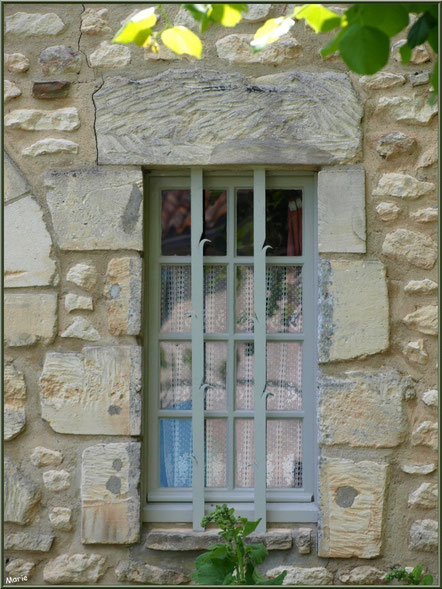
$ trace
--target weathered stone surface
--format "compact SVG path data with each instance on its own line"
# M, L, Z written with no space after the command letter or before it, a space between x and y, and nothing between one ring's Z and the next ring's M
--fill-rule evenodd
M73 48L62 45L45 48L41 53L38 60L43 73L49 75L59 73L79 73L81 68L81 53Z
M4 298L5 336L6 345L13 347L18 346L27 346L32 345L39 341L47 344L52 342L55 336L56 328L57 293L7 293Z
M78 295L72 293L68 293L64 298L65 304L65 309L69 312L76 310L93 310L93 301L92 297L88 296L84 296Z
M174 21L174 26L184 26L192 30L196 33L200 33L200 26L198 22L194 19L190 13L184 6L180 6Z
M49 514L49 518L51 525L55 529L65 531L70 531L72 528L71 518L72 512L71 508L61 507L54 507Z
M438 407L438 392L436 389L432 389L425 392L422 397L422 401L428 406L433 407Z
M365 195L365 173L363 167L354 167L346 169L333 168L321 170L318 175L318 209L319 223L318 236L319 242L318 246L321 253L331 252L338 253L365 253L366 249Z
M59 247L64 250L107 250L112 249L143 250L142 227L142 174L140 170L106 170L95 168L89 170L70 172L54 172L46 175L45 182L48 189L47 198Z
M190 582L190 575L171 568L163 568L140 562L128 561L121 561L115 569L115 573L119 582L161 585L173 585L186 584Z
M71 480L71 476L69 472L65 470L51 470L43 473L43 482L45 487L50 491L56 492L60 492L66 490L70 488Z
M132 442L128 443L119 443L101 444L86 448L83 453L81 490L82 512L82 542L86 544L102 543L107 544L131 544L139 541L140 531L140 499L138 487L140 476L140 443Z
M320 267L320 323L319 358L321 363L347 359L380 352L389 347L389 317L387 288L384 264L373 261L323 261Z
M372 566L360 566L346 572L338 572L338 579L342 584L357 585L381 585L385 577L386 573Z
M11 440L18 436L25 428L26 424L26 414L24 406L19 407L15 407L10 405L4 404L4 430L3 439L6 441Z
M81 33L92 35L100 35L112 32L110 27L108 25L108 9L104 8L99 9L89 8L85 8L84 12L81 15L81 27L80 29Z
M72 322L60 335L60 337L67 338L72 338L81 339L87 341L100 341L100 335L99 333L88 320L83 317L75 317Z
M278 65L289 62L299 56L302 50L302 46L295 38L290 35L284 35L277 40L266 47L261 51L254 53L250 43L254 39L254 34L232 34L219 39L216 43L216 47L219 58L227 60L231 63L242 64L246 64L257 63L271 65Z
M410 529L409 549L413 550L418 550L430 552L436 552L438 547L438 522L434 520L426 519L422 520L418 520L413 523Z
M142 273L142 262L140 258L136 257L111 258L107 268L105 288L105 295L107 298L107 310L109 331L114 335L135 335L139 334L141 327L141 295Z
M423 168L428 167L438 162L438 153L437 146L434 146L422 154L417 163L417 168Z
M438 219L438 209L430 207L429 208L421 209L417 210L416 212L410 213L410 218L414 219L417 223L423 223L436 222Z
M7 103L13 99L19 97L22 93L20 89L15 83L8 80L4 80L4 103Z
M30 195L15 202L8 204L4 211L5 219L5 240L4 283L6 287L40 286L53 284L57 275L56 262L50 257L52 245L51 238L45 224L42 211L36 200Z
M422 365L427 364L429 357L426 351L423 338L413 342L410 342L404 347L403 352L407 359L412 362Z
M113 44L108 41L103 41L94 52L90 54L88 59L90 67L99 68L120 68L129 65L131 61L131 53L129 48L123 45Z
M5 17L5 34L18 35L23 37L46 36L55 36L64 30L65 26L59 16L54 13L34 13L18 12L13 15Z
M53 535L28 532L30 533L20 532L22 533L8 534L5 538L5 550L22 550L36 552L48 552L51 548L54 537Z
M437 422L423 421L412 433L411 438L411 442L412 446L426 446L431 448L436 451L438 447L438 426Z
M347 75L330 72L319 73L289 72L251 79L237 73L173 69L152 77L134 82L125 78L108 78L94 97L97 110L96 127L98 147L98 162L104 164L141 164L180 165L284 163L303 164L345 163L359 156L361 145L361 127L362 107ZM190 126L181 124L190 117L194 123Z
M73 107L68 107L55 110L21 109L14 110L5 116L5 128L20 129L30 131L47 131L51 130L68 131L73 131L79 128L80 124L77 108Z
M323 557L350 558L354 556L360 558L373 558L380 555L382 540L383 511L388 465L369 461L355 462L351 460L337 459L324 459L321 466L321 484L320 488L321 496L321 512L323 516L318 556Z
M106 557L99 554L89 553L87 554L63 554L48 562L43 569L43 578L45 582L50 584L73 583L96 583L103 575L106 569Z
M39 99L50 99L61 98L65 97L69 94L70 86L71 86L70 82L64 81L54 81L52 82L33 82L32 89L32 97Z
M4 201L7 202L12 199L24 195L30 191L30 187L28 182L24 175L19 168L5 151L4 156L4 166L3 170L4 186Z
M427 95L410 97L408 96L384 97L380 98L378 103L377 110L383 112L399 121L402 121L410 124L424 126L429 124L432 119L437 113L437 105L430 106Z
M4 521L11 522L21 525L26 525L32 522L36 514L41 497L38 487L33 481L22 473L18 468L9 458L4 458L4 483L5 487L4 506Z
M391 203L385 202L380 202L376 207L376 211L379 216L384 222L388 222L397 219L401 211L401 209L395 205Z
M417 86L424 85L428 83L429 83L430 77L430 73L428 72L420 72L422 73L410 74L409 73L408 78L412 86Z
M436 464L419 464L411 463L409 464L405 464L401 465L401 470L407 474L424 475L430 474L436 470Z
M360 85L366 90L373 90L384 89L403 85L406 81L405 76L398 74L387 72L379 72L371 76L362 76L359 80Z
M22 559L13 559L6 565L5 570L8 576L17 577L30 577L33 567L34 569L35 564L34 562L26 561Z
M295 542L297 549L300 554L310 554L312 549L312 532L310 528L299 528L295 534Z
M394 447L401 443L405 437L407 423L402 401L409 396L410 388L414 397L414 383L410 377L403 377L396 371L382 372L349 371L344 373L344 378L332 377L323 377L319 379L319 418L320 442L325 445L345 444L354 447ZM361 415L368 415L371 419L361 419Z
M140 435L141 405L140 391L141 387L141 349L137 346L107 346L105 347L85 347L82 354L52 352L47 354L40 380L40 395L43 419L46 419L54 430L61 433L83 434Z
M416 311L405 316L403 320L406 325L411 329L414 329L422 333L429 335L437 335L438 331L438 307L435 305L429 305L427 306L419 307Z
M323 567L306 568L302 567L286 566L280 566L266 571L266 576L270 579L274 578L281 574L285 569L287 573L282 585L308 585L312 586L333 584L333 574Z
M410 280L404 288L404 291L409 294L415 294L419 295L430 294L436 293L438 289L438 284L430 279L425 279L421 280Z
M437 507L438 503L438 489L437 484L427 483L422 483L416 490L409 495L408 502L408 507L416 507L426 509L432 509Z
M400 132L391 132L380 137L376 144L376 150L383 159L392 159L399 156L412 153L416 148L417 144L416 139Z
M22 150L22 155L34 157L42 155L64 153L77 154L79 147L77 143L64 139L49 138L38 141Z
M37 446L33 451L30 457L31 463L35 466L40 468L44 467L53 466L58 466L62 463L63 459L63 454L59 451L49 449L41 446Z
M29 59L24 55L20 53L14 53L8 54L7 52L4 56L4 64L6 68L9 72L16 73L23 73L28 71L30 64Z
M95 266L91 264L82 263L78 263L70 268L68 272L66 277L67 281L71 282L75 284L88 291L92 291L97 281L97 271Z
M410 63L417 65L420 65L430 60L430 56L427 49L426 49L425 45L419 45L413 49L411 54ZM391 52L393 56L394 60L400 63L402 62L402 58L400 54L400 47L407 42L405 38L396 42L392 45Z
M10 440L16 437L25 428L26 420L25 404L26 398L26 384L22 373L18 371L12 362L6 362L4 366L4 440Z
M422 233L413 232L406 229L400 228L386 235L382 248L382 253L387 256L402 262L406 261L414 266L426 269L431 269L435 264L437 257L437 244L428 236Z
M415 200L420 197L429 194L435 190L435 186L433 183L420 181L410 175L398 173L388 173L382 175L376 188L373 192L373 196L386 196L397 197L409 200Z
M243 19L248 22L255 23L260 22L266 19L269 14L271 8L271 4L260 4L251 3L247 4L248 10L242 14Z
M175 61L185 59L185 55L178 55L174 53L161 44L157 53L154 53L150 47L145 47L143 56L146 61Z

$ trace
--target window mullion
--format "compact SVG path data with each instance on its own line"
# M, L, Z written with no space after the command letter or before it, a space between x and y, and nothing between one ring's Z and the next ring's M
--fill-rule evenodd
M236 235L235 229L236 225L236 206L234 188L231 183L228 188L227 217L227 301L228 308L227 318L227 326L229 339L227 345L227 367L228 365L226 386L227 392L227 409L228 413L227 426L227 462L226 481L228 490L232 490L235 484L234 477L234 464L236 452L234 437L234 420L233 415L235 404L236 370L235 353L235 342L234 338L235 328L235 267L233 262L235 253Z

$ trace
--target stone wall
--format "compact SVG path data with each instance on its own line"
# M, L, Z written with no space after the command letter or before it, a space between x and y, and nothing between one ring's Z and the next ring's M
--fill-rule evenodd
M261 163L318 171L319 252L318 417L320 523L271 527L264 540L271 552L265 567L271 577L285 566L290 584L377 584L389 566L422 564L437 575L437 219L437 109L428 104L429 76L435 58L427 47L417 48L408 67L398 63L398 44L385 71L369 78L354 76L335 56L323 62L317 51L328 40L298 22L292 33L259 54L251 55L246 44L261 20L284 13L288 5L257 5L236 30L215 27L204 34L204 58L197 62L162 51L156 55L137 48L110 44L113 34L137 5L7 4L5 8L5 309L6 571L9 576L27 576L33 584L94 583L188 583L196 554L214 538L171 526L141 526L142 367L143 167L204 165L221 166ZM166 7L175 23L186 23L186 14L173 5ZM201 112L215 113L202 125ZM232 114L222 125L223 111Z

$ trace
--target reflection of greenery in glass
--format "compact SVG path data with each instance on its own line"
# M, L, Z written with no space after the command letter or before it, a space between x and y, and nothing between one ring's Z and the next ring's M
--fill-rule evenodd
M186 348L184 351L183 356L183 362L188 365L191 365L192 359L192 351L190 348Z
M237 255L253 255L253 189L243 189L236 192L236 214L237 250Z
M221 362L218 367L218 373L221 381L224 382L225 382L227 373L227 361L225 360Z
M167 360L166 359L166 355L164 350L162 346L160 346L160 364L161 368L167 368L168 364Z

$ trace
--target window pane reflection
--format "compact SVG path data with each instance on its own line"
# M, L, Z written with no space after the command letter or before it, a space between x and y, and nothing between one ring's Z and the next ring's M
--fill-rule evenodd
M192 420L189 418L182 418L172 419L166 418L160 420L160 487L192 487Z
M227 237L226 233L227 217L227 194L226 190L204 190L204 238L209 239L210 243L205 243L204 255L226 255L226 249Z
M272 246L267 252L267 256L298 256L302 255L302 190L295 190L274 189L270 190L266 190L266 244Z
M237 256L253 256L253 241L254 237L253 228L253 189L238 189L236 193L236 202L237 246Z
M191 255L191 213L190 190L177 190L162 190L162 197L161 221L162 227L161 250L162 255Z

